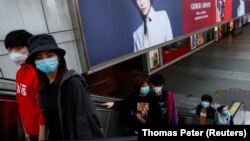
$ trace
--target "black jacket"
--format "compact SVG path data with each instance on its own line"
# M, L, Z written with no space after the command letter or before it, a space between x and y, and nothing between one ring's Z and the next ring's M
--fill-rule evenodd
M206 118L209 119L214 119L215 117L215 115L216 109L210 106L207 108L207 113L205 114L207 114ZM200 116L201 111L202 107L202 106L203 105L199 104L196 109L196 115Z
M63 139L84 139L89 138L104 137L103 131L101 127L99 115L89 93L87 87L85 80L78 74L74 71L71 70L66 72L61 81L58 88L58 97L57 102L59 114L59 117L61 125L61 132L60 130ZM39 99L43 114L46 121L47 114L44 108L45 103L44 98L46 93L46 89L44 89L39 91ZM47 137L49 133L49 129L47 133Z
M129 126L135 130L139 130L143 128L148 129L160 129L162 125L161 110L160 106L154 94L155 93L149 92L148 95L143 97L138 95L139 94L134 93L130 96L120 101L115 102L115 104L114 109L120 111L125 112L127 113L123 115L125 116L129 116L126 118L129 119L126 123L127 126ZM138 110L140 102L141 103L148 103L149 105L149 109L147 112L147 116L144 117L145 121L146 119L146 124L142 124L136 117L135 114L139 112ZM142 105L142 108L146 107Z

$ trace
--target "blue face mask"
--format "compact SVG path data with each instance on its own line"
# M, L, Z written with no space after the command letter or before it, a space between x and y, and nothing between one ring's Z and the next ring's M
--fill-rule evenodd
M149 86L145 86L147 87L141 87L140 92L143 96L146 96L149 92L150 88L149 90Z
M201 104L203 108L208 108L209 107L209 103L204 101L202 101Z
M54 58L50 58L41 60L35 61L36 68L41 71L47 74L53 73L55 71L59 64L59 62L57 58L58 57L52 57Z
M226 111L223 111L223 114L226 118L229 114L229 111L228 110L224 110Z

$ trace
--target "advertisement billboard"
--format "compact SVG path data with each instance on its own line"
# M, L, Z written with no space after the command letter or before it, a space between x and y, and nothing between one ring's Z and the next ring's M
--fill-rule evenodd
M120 60L126 60L141 54L147 49L149 52L151 47L160 47L164 46L166 42L170 41L175 38L216 24L240 15L245 14L246 7L249 7L249 0L107 0L103 1L99 0L77 0L78 4L79 16L82 29L84 45L87 56L88 66L89 70L97 68L110 63L114 64ZM191 37L193 41L194 39L202 42L197 33L196 37ZM196 46L194 43L193 49Z
M246 3L246 12L249 13L250 13L250 0L247 0Z
M197 48L197 34L193 34L195 35L190 36L190 40L191 50L192 50L196 48Z
M216 8L215 1L207 0L184 0L182 1L183 19L183 34L188 33L207 27L216 24Z
M246 1L248 0L233 0L233 1L232 5L233 3L232 12L233 18L234 18L245 15L246 11Z
M84 39L85 48L87 56L89 68L109 62L111 62L120 58L131 55L135 52L138 52L171 40L175 37L182 35L182 11L175 7L181 7L182 0L153 0L152 5L150 0L145 0L138 4L136 0L107 0L103 1L99 0L78 0L78 5Z
M204 36L203 32L201 32L197 34L197 45L198 47L204 44L205 42Z
M232 17L232 0L216 0L216 18L217 20L215 21L220 22L222 22L226 20L230 20Z
M150 70L152 70L160 66L159 49L155 49L153 50L148 53L149 57L148 55L149 59L148 58L149 61L149 66Z

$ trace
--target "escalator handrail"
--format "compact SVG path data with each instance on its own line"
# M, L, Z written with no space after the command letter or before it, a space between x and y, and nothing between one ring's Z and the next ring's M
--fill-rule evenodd
M182 112L178 112L178 116L179 115L186 117L196 117L198 116L194 113L188 113Z
M196 109L196 107L192 108L186 108L177 106L176 108L179 109L181 109L185 111L195 111Z
M0 89L0 95L7 96L16 96L16 95L15 91L13 91L6 89L8 90Z
M5 80L15 82L16 80L15 79L7 78L0 77L0 80Z

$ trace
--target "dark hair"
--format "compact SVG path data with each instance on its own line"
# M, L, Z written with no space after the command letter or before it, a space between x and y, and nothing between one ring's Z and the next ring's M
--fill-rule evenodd
M59 64L57 69L57 73L55 81L54 80L53 85L58 86L59 86L59 84L60 82L67 70L67 67L66 62L64 57L59 55L60 54L55 51L51 51L57 54L59 58L58 57L59 61ZM40 71L41 70L36 69L37 74L39 82L40 85L42 89L46 88L48 87L50 83L49 84L49 80L46 74L45 73ZM36 68L35 65L34 61L33 60L32 64L34 67L35 68Z
M217 108L217 110L220 114L222 112L224 107L227 107L225 105L221 105L221 106Z
M212 103L213 99L210 95L205 94L201 97L201 101L210 101L208 102Z
M156 74L150 77L150 82L155 86L164 85L166 81L164 76L161 74Z
M134 81L134 87L135 91L137 94L140 93L140 89L142 85L146 82L149 83L149 82L148 78L144 75L140 75L136 77Z
M33 36L33 35L25 30L21 29L22 30L15 30L8 33L5 38L4 42L6 49L16 47L24 46L28 47L28 42L29 38Z

